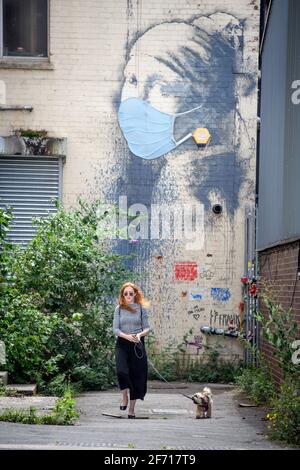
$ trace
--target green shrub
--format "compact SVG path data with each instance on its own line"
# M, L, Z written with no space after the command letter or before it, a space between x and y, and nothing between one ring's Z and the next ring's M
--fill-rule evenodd
M261 287L260 296L264 303L267 310L266 317L263 312L257 312L256 317L261 326L263 334L265 338L273 347L273 354L278 360L278 365L282 372L283 380L280 387L280 390L273 394L270 402L272 410L267 416L270 421L271 437L282 440L292 444L300 444L300 395L299 364L295 363L292 359L294 352L293 345L299 336L299 331L294 312L291 307L286 309L280 304L278 292L272 281L261 279Z
M56 400L54 409L50 413L39 416L35 407L31 407L28 409L22 410L18 410L11 408L5 410L0 413L0 421L5 421L26 424L71 425L78 419L80 415L75 406L75 401L70 390L66 390L62 398Z
M148 355L150 360L158 371L159 375L153 368L150 363L148 378L158 380L162 375L167 381L184 380L189 382L224 383L234 382L236 375L241 368L241 364L220 359L220 354L217 349L207 352L200 357L196 357L186 353L187 337L191 334L191 330L184 336L182 341L175 350L173 344L169 344L160 351L157 351L155 337L149 335L148 344Z
M104 239L98 226L98 209L100 202L89 204L79 200L79 208L67 211L57 202L57 213L44 219L35 219L37 230L35 237L23 250L5 241L10 221L9 211L0 211L0 255L2 263L0 283L3 293L0 297L0 340L6 344L7 366L11 379L20 383L36 381L40 389L48 393L62 395L70 382L77 381L74 390L84 387L88 389L104 389L115 383L115 371L112 365L115 339L112 330L112 318L115 302L121 283L132 278L133 274L128 272L124 266L125 257L115 253Z
M109 360L99 356L99 360L98 363L94 362L93 367L83 366L79 366L74 368L72 372L72 377L75 381L79 383L84 390L104 390L116 385L116 377L115 366L113 362Z
M174 349L172 344L168 344L160 350L157 347L157 341L154 335L150 333L146 338L147 355L149 360L148 377L151 380L161 380L163 376L163 378L168 381L172 381L177 380L176 363L176 358L174 354L173 349ZM157 371L155 371L151 364L152 363Z
M270 403L275 394L275 389L273 381L269 370L266 366L262 366L258 368L254 367L249 367L242 369L240 373L236 377L236 383L241 387L242 391L246 393L252 401L256 404Z
M14 132L21 137L26 137L34 139L35 138L46 138L48 133L46 130L42 130L24 129L18 129Z
M41 377L48 377L56 373L58 369L58 362L62 357L58 351L49 351L48 343L56 324L60 321L58 317L54 315L47 315L43 313L34 306L38 297L31 293L27 295L25 294L20 295L19 292L12 288L6 294L0 303L0 338L5 343L6 353L6 367L12 380L18 382L35 381L39 382Z
M82 387L80 383L74 382L72 384L70 377L63 373L57 375L51 380L49 382L41 381L39 387L39 392L49 396L53 396L62 397L66 391L70 390L74 396L79 395L82 391Z
M5 293L10 281L10 272L8 268L13 248L13 245L7 241L7 236L13 216L11 208L6 209L0 208L0 296L3 296Z
M236 375L240 369L241 366L239 362L227 361L220 358L220 354L217 350L213 350L208 353L202 357L197 359L193 361L187 373L186 377L189 382L196 382L219 383L230 383L234 382Z
M28 408L30 409L23 410L19 410L11 408L6 409L1 412L0 413L0 421L4 421L17 423L28 424L38 424L38 418L36 414L36 408L32 407Z
M75 401L70 390L67 390L62 398L58 399L55 403L55 408L50 414L42 416L40 419L42 424L68 425L73 424L80 415L78 411L76 410L75 405Z
M13 389L8 386L3 386L1 383L0 386L0 397L16 397L18 395L17 391Z
M260 297L264 303L267 309L267 317L261 312L257 312L256 317L261 326L264 337L274 347L273 354L278 360L278 364L282 371L284 378L299 377L299 364L295 364L292 359L294 353L293 344L299 337L299 331L294 312L292 308L283 308L279 301L279 295L271 281L261 279L261 286Z
M298 381L285 380L280 387L280 391L277 396L271 402L272 410L267 416L270 422L269 426L268 426L271 431L271 437L275 439L283 440L290 444L300 445L300 383L298 378Z
M12 270L15 276L15 283L17 288L21 293L38 292L42 301L42 310L49 312L59 312L69 318L78 313L83 314L89 304L100 301L103 308L110 306L120 284L128 275L124 268L123 257L113 252L101 238L101 234L98 228L99 217L97 217L99 202L89 205L80 200L79 208L67 211L57 202L57 212L54 216L47 218L33 219L37 229L35 237L26 247L25 251L12 261Z

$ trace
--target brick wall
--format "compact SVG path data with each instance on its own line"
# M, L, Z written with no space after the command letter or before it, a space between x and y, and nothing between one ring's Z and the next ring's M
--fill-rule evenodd
M204 209L204 244L187 249L184 242L170 239L146 240L135 246L125 241L116 245L117 251L136 254L132 269L147 275L139 282L152 302L152 321L156 335L164 343L171 341L175 346L192 327L191 352L200 352L197 343L201 325L224 326L224 314L239 319L239 304L242 296L240 278L244 273L244 249L245 205L254 205L255 195L257 80L259 30L259 0L155 0L147 1L103 0L50 0L50 59L53 70L0 69L0 78L6 85L7 104L33 104L33 112L5 112L0 123L0 135L7 135L19 128L47 129L50 136L67 138L67 157L64 170L63 201L66 207L74 206L79 195L91 200L117 201L120 195L128 197L128 204L141 203L148 209L155 203L171 206L201 204ZM191 139L174 151L153 161L146 161L131 154L118 124L116 113L124 96L138 96L164 112L172 113L181 112L202 104L204 108L175 127L176 138L195 127L209 127L213 141L205 152L199 150ZM178 263L189 262L196 264L196 277L192 279L176 278ZM229 338L223 345L222 354L241 354L241 349L235 340ZM211 207L216 203L223 205L223 214L215 215Z
M299 242L295 241L293 243L282 245L272 248L260 253L259 257L260 275L264 280L272 281L274 288L278 295L278 300L284 309L292 308L294 317L299 325L299 337L300 335L300 282L297 277L298 269L298 264ZM278 366L278 361L274 355L274 348L263 338L261 348L271 366L273 375L278 384L282 377L280 369ZM261 301L259 308L267 318L267 309Z

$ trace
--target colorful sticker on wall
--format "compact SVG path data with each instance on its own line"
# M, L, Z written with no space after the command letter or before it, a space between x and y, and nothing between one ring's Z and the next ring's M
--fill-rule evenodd
M177 262L174 267L175 279L177 280L192 281L196 279L197 277L197 263L195 262Z
M189 300L204 300L208 298L209 294L209 292L207 288L204 288L200 289L189 289Z
M211 288L211 296L213 300L218 301L228 301L231 296L231 294L229 288Z

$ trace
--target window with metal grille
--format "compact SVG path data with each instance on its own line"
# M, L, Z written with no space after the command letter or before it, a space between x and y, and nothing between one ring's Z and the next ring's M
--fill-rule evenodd
M32 225L32 216L45 217L56 212L55 199L61 200L62 188L62 177L63 161L61 157L39 156L0 156L0 207L12 206L14 218L11 228L7 238L14 243L26 245L33 237L37 227Z

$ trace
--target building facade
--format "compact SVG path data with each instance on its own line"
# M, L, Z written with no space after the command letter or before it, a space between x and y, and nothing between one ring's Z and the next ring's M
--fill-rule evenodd
M116 204L134 217L143 216L132 223L122 220L125 237L111 242L119 253L134 254L131 266L151 303L151 317L155 333L161 344L177 345L188 332L190 352L197 355L203 353L206 342L219 343L224 356L241 356L242 349L236 339L203 334L200 327L207 326L226 330L229 324L239 328L243 326L242 288L240 280L245 270L245 213L255 207L257 96L260 2L256 0L177 0L145 2L141 0L51 0L29 1L24 11L24 2L1 0L2 24L0 71L1 122L2 204L11 202L15 205L19 229L14 232L17 242L28 241L31 235L30 216L56 210L47 202L50 196L61 198L65 208L76 206L78 195L90 201L100 200L107 204ZM19 130L46 130L49 137L41 152L39 143L25 141ZM211 136L210 145L198 146L190 134L205 127Z
M300 137L299 133L300 125L300 5L298 1L275 0L270 4L261 55L261 122L259 152L259 175L257 231L257 247L260 276L271 284L278 296L279 301L284 309L293 309L294 316L299 326L299 339L300 337L300 244L300 188L299 184L300 170ZM271 364L275 378L278 382L281 376L273 348L264 340L261 348ZM262 304L261 309L267 315L266 307Z

